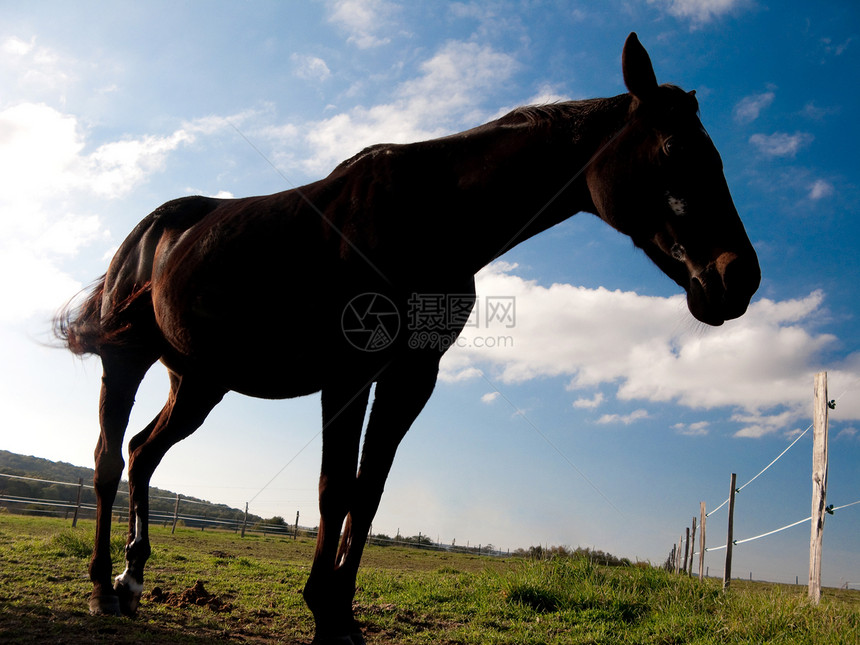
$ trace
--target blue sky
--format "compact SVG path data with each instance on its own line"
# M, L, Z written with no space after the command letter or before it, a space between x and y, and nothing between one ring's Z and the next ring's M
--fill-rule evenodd
M414 2L348 1L306 2L0 3L0 344L2 348L0 448L90 466L97 433L98 363L45 347L52 312L104 271L115 248L141 217L171 198L189 194L240 196L277 192L323 177L339 162L371 143L421 140L467 129L521 104L622 94L620 55L626 34L635 30L652 57L658 80L697 90L703 121L722 156L733 198L760 257L764 281L746 317L713 330L692 321L675 286L624 238L590 215L579 215L511 251L479 275L479 308L495 297L516 300L515 325L486 325L468 331L446 357L437 390L400 449L373 531L512 548L540 543L590 547L660 563L704 500L712 509L727 497L730 472L746 483L811 423L812 374L827 369L837 406L831 415L830 504L860 500L860 360L857 125L860 12L854 3L767 2L763 0L635 0L602 2ZM170 451L152 484L273 516L315 524L320 422L318 397L272 403L230 394L195 435ZM738 496L735 535L743 539L790 523L810 514L810 434ZM736 548L735 574L782 581L804 580L808 565L808 525ZM824 584L860 583L860 504L828 518L824 541ZM143 426L163 404L167 378L158 366L144 382L128 433ZM724 543L725 513L711 518L709 544ZM722 573L721 552L706 560L711 574Z

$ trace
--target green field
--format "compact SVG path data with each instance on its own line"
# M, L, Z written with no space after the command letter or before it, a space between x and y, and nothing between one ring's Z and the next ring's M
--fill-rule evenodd
M807 604L804 587L735 582L726 594L715 579L702 583L644 566L601 568L580 557L537 561L369 546L358 581L355 610L371 644L510 644L643 643L666 644L697 643L860 643L860 592L825 589L819 607ZM89 617L86 603L90 588L86 572L93 531L91 523L80 523L75 530L62 520L0 515L0 643L310 643L313 625L300 593L309 569L313 545L309 540L253 536L242 538L230 533L152 528L153 551L140 612L136 619ZM120 570L123 537L120 529L115 534L115 569Z

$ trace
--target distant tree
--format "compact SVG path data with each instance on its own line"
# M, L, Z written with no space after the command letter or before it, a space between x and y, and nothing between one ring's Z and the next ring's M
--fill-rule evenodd
M573 549L562 545L545 547L538 545L525 549L519 548L513 552L513 556L535 559L572 558L584 558L595 564L606 566L631 566L632 562L627 558L620 558L604 551L580 547ZM492 545L487 545L487 549L492 549Z
M431 539L425 535L419 535L407 537L402 537L401 541L406 543L420 545L432 545L433 543Z

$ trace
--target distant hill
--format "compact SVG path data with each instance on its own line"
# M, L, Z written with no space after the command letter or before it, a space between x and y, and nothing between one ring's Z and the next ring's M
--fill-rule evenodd
M81 497L82 505L95 505L96 499L92 485L94 473L93 469L0 450L0 474L31 478L21 479L0 476L0 498L22 498L36 500L75 503L77 495L77 484L80 478L84 481ZM244 511L221 504L213 504L201 499L180 494L183 502L201 502L182 506L181 515L210 520L242 520ZM173 514L177 492L150 487L150 510L152 514ZM34 502L29 504L4 502L0 499L0 506L13 513L45 512L46 506ZM121 481L119 488L119 493L113 512L126 514L128 507L128 481ZM261 517L248 514L248 526L263 521ZM194 520L185 518L185 526L195 526ZM74 485L65 485L61 482L67 482ZM205 521L196 523L205 526Z

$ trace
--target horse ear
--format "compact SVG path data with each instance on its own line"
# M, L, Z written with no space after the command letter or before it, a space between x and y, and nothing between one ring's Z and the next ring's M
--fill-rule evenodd
M640 42L636 33L632 31L626 39L622 55L622 67L624 81L629 93L641 100L646 100L657 88L657 81L649 55Z

